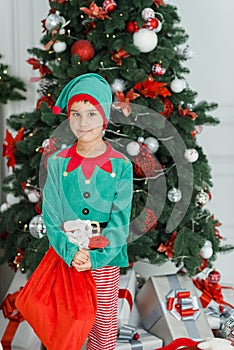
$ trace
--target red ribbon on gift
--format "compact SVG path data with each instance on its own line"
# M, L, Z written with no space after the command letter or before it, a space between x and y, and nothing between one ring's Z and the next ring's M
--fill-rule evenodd
M208 278L204 280L200 278L196 278L198 279L193 279L193 282L198 289L202 291L202 295L200 296L200 300L203 307L207 307L209 303L213 300L217 302L218 304L222 304L228 306L234 310L234 306L224 301L224 299L222 293L222 289L229 289L234 290L234 288L225 286L222 286L218 283L213 283L209 282Z
M119 298L123 298L127 300L129 304L130 308L131 311L133 304L133 299L131 294L128 289L119 289L119 293L118 296Z
M174 307L177 312L178 312L182 319L187 317L194 316L195 312L199 309L195 309L193 301L194 300L190 298L190 291L186 290L182 290L175 292L176 291L172 291L174 294L174 296L171 295L171 291L167 298L167 310L172 311ZM183 308L183 302L186 302L186 308Z
M2 303L1 308L3 312L4 317L9 319L10 322L9 322L1 340L3 348L3 350L11 350L11 343L13 339L20 322L21 322L25 319L23 317L16 308L15 303L16 298L19 293L19 291L16 292L12 294L8 294Z

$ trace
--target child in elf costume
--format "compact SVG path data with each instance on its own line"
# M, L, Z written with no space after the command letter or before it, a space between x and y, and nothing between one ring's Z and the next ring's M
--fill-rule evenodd
M127 249L126 241L128 237L132 195L132 166L130 161L122 154L114 150L111 145L103 140L102 136L109 120L112 97L111 90L106 80L99 75L90 73L79 76L70 81L63 89L56 103L53 113L60 112L59 108L67 108L70 127L77 140L75 144L53 154L48 161L48 173L43 193L43 218L45 223L50 244L67 265L79 272L90 270L96 283L97 303L96 319L88 338L87 350L114 350L116 344L119 277L119 268L128 266ZM95 232L107 238L109 243L106 247L97 249L85 249L77 245L64 228L73 226L72 231L80 221L90 223Z

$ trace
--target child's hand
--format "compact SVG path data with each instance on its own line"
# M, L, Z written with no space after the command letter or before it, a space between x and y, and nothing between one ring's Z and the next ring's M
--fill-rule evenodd
M92 265L91 264L91 260L87 261L86 263L82 264L80 264L72 263L72 266L79 272L88 271L86 270L91 270Z
M84 249L80 249L75 255L73 259L72 263L74 263L78 265L84 264L85 263L90 259L89 252L89 251Z

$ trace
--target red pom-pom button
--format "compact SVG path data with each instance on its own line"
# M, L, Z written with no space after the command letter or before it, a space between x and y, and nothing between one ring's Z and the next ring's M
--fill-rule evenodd
M133 337L134 340L138 340L140 337L141 336L137 333L135 333Z
M61 107L57 106L53 106L52 110L53 114L60 114L62 110Z
M104 236L100 236L102 235L98 236L97 236L90 238L89 243L89 249L105 248L109 243L109 240Z

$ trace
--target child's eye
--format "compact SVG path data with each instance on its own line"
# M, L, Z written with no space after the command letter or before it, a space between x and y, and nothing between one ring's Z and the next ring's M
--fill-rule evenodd
M73 112L72 115L72 117L79 117L81 115L77 112Z
M89 115L91 117L95 116L97 114L94 112L90 112Z

